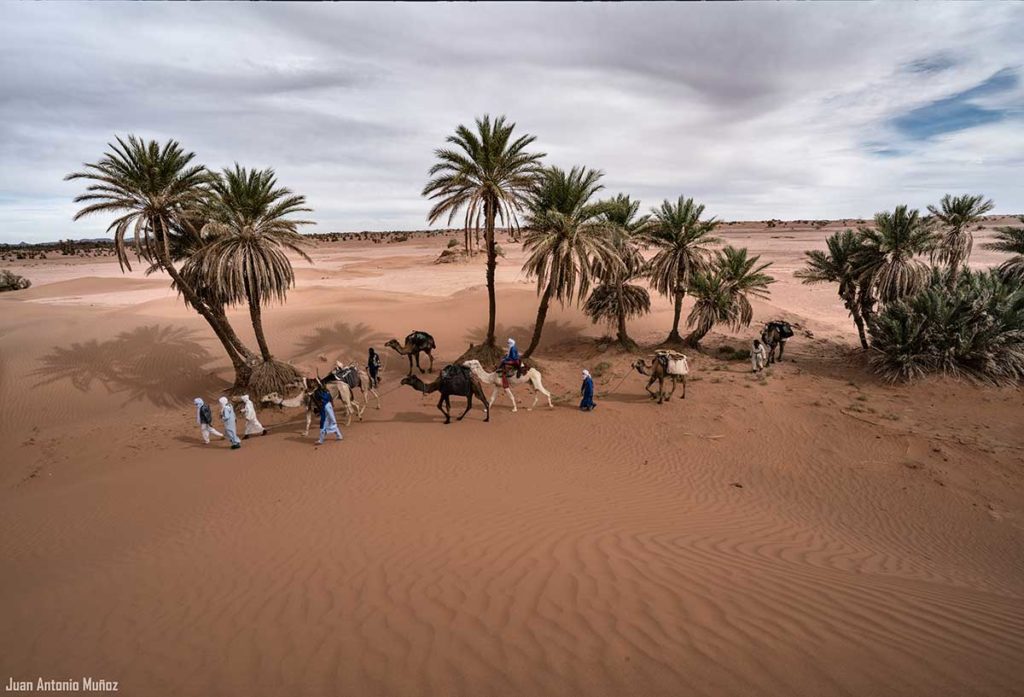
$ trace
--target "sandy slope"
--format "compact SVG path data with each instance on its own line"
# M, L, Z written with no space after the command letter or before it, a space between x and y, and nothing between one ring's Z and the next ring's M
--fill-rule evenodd
M712 334L707 355L695 355L687 399L656 406L644 397L642 379L626 369L632 357L594 344L600 332L572 309L554 312L541 359L557 408L514 413L500 400L488 425L476 409L462 422L443 428L433 402L396 385L404 365L390 356L383 405L346 430L346 441L314 448L294 413L264 412L273 433L236 451L199 445L189 400L198 393L214 399L228 367L204 324L184 311L157 278L119 277L101 263L47 267L50 282L0 299L0 560L0 680L105 676L129 695L1003 695L1024 694L1024 484L1021 392L937 381L897 389L883 385L865 371L833 289L800 287L789 276L802 250L821 242L821 231L735 227L726 236L776 262L773 302L756 308L758 320L784 314L813 331L791 342L787 360L762 380L749 376L747 364L718 360L715 346L742 340ZM436 335L441 359L452 359L481 334L486 304L480 265L433 267L442 239L387 246L340 244L319 248L316 268L304 268L288 305L265 313L273 344L282 355L315 370L337 357L363 358L365 347L422 327ZM511 246L499 273L501 333L526 339L537 299L518 271L519 251ZM582 415L573 408L579 370L605 363L596 412ZM665 333L671 309L659 299L655 313L631 328L637 339L653 344Z

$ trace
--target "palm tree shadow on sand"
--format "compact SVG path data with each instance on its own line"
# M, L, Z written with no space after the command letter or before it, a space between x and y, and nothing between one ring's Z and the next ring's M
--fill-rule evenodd
M36 387L66 380L77 390L88 393L96 382L103 386L109 394L126 394L125 403L146 400L159 407L180 406L200 394L220 391L225 385L203 368L214 359L207 349L196 340L194 331L179 327L150 325L123 332L113 339L101 342L94 340L55 348L47 355L40 358L40 366L30 374L40 379Z
M565 342L578 340L584 325L563 321L548 320L544 325L542 338L537 350L537 354L543 354L544 350ZM498 347L503 351L506 345L507 338L514 338L521 351L526 347L533 333L533 326L516 325L512 326L497 323L495 330ZM482 326L467 331L464 335L463 340L474 345L480 345L486 335L486 326Z
M341 320L330 325L317 327L312 333L299 340L296 349L299 354L319 353L330 350L340 349L347 359L363 359L369 346L374 346L379 350L385 341L391 337L376 331L366 323L350 324Z

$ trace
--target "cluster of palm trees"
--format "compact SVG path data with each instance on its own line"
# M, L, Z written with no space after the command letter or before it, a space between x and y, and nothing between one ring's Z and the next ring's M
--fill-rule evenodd
M551 302L581 305L593 322L604 322L615 328L617 340L626 348L636 347L627 330L627 321L650 311L650 292L635 281L644 280L657 292L674 301L674 322L665 342L695 345L717 324L744 327L752 321L751 298L766 298L772 278L763 272L770 265L729 246L715 251L717 219L703 219L704 207L689 198L667 201L647 215L639 215L640 203L621 193L607 199L595 199L603 188L601 171L579 166L568 169L543 166L544 153L527 151L536 138L530 135L512 137L516 124L487 116L477 119L473 129L460 124L445 146L435 151L436 161L422 194L434 202L427 221L462 219L467 253L483 225L487 256L488 328L478 356L492 358L500 352L496 348L494 274L496 262L495 220L519 234L520 216L524 221L523 246L528 254L523 269L536 283L540 299L533 334L524 355L529 356L538 348ZM679 331L682 303L688 293L696 299L686 323L693 329L684 340ZM644 249L654 250L650 261L643 256Z
M993 202L980 195L944 196L938 206L928 206L928 216L904 206L875 215L873 226L835 233L826 240L826 249L805 252L806 265L795 274L806 283L836 283L839 295L856 326L863 349L874 349L873 364L890 379L908 379L932 372L964 374L996 382L1015 381L1024 376L1024 228L1003 227L996 230L996 240L986 247L1015 254L997 269L974 272L967 268L980 219L993 208Z
M309 211L304 198L277 184L274 170L247 169L236 165L216 173L194 162L195 156L171 139L162 144L131 136L115 139L101 159L66 177L70 180L84 180L90 183L74 201L85 205L75 214L75 220L98 213L115 215L108 229L114 237L116 251L121 267L131 269L128 250L131 241L137 256L149 264L148 273L166 272L183 301L207 321L235 367L235 388L262 394L281 389L298 377L293 366L273 359L263 327L262 307L272 300L284 300L295 279L288 251L307 259L304 240L297 229L308 222L295 216ZM235 331L226 314L227 307L247 305L259 352L251 350Z

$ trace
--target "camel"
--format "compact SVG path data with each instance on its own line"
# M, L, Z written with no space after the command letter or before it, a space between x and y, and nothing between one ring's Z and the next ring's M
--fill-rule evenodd
M645 388L649 393L652 399L657 398L660 405L666 400L670 400L676 388L678 382L682 382L682 400L686 395L686 376L688 372L688 366L686 357L680 353L672 351L658 351L652 359L650 366L642 359L637 359L631 366L641 374L649 376L649 380ZM664 389L664 383L666 379L671 380L672 386L671 391L666 395ZM658 384L658 391L654 392L651 387L656 380Z
M550 392L543 387L541 372L530 366L522 376L515 374L507 376L509 388L504 388L512 403L512 410L514 414L517 410L517 405L511 387L524 384L531 384L534 401L528 410L532 410L540 399L538 393L545 394L550 408L554 408ZM502 382L500 373L486 371L478 360L473 359L462 362L464 366L468 367L481 383L493 385L493 389L487 405L492 406L499 393Z
M308 436L315 405L312 398L314 393L321 385L327 388L335 400L340 400L345 406L346 418L345 427L350 425L353 412L357 415L357 419L361 422L365 407L360 407L359 403L354 399L351 389L347 383L335 380L330 382L322 381L318 378L314 379L303 378L299 386L301 391L293 398L283 399L275 393L268 394L261 401L289 408L304 407L306 411L306 423L303 436Z
M405 338L404 344L399 344L397 339L391 339L384 345L409 358L409 375L413 375L413 358L415 357L416 368L422 373L427 372L432 372L433 362L432 351L437 347L432 335L422 331L414 331ZM420 352L427 354L430 360L430 366L425 372L420 365Z
M775 354L776 346L779 349L778 360L781 361L783 356L785 344L788 339L793 336L792 328L788 322L776 320L766 323L761 334L761 340L768 350L768 364L776 363Z
M451 407L450 396L461 396L467 398L467 405L465 411L456 419L461 421L470 410L475 396L481 400L485 413L484 422L489 422L489 405L480 382L474 378L469 368L455 365L449 365L442 369L437 379L429 384L423 383L418 376L409 375L401 380L401 384L410 386L424 394L437 392L441 394L437 407L445 416L444 424L450 424Z
M346 383L352 391L359 389L363 397L364 407L369 407L368 392L376 398L376 410L381 408L380 396L374 388L370 387L369 375L355 364L344 366L340 361L336 361L336 367L323 379L324 383L337 381Z

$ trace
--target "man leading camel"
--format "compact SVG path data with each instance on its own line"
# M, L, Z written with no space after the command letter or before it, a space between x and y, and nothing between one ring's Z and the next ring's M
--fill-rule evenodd
M267 431L260 422L257 417L255 407L248 394L241 396L243 404L243 415L246 420L246 424L243 439L247 439L252 435L266 435Z

